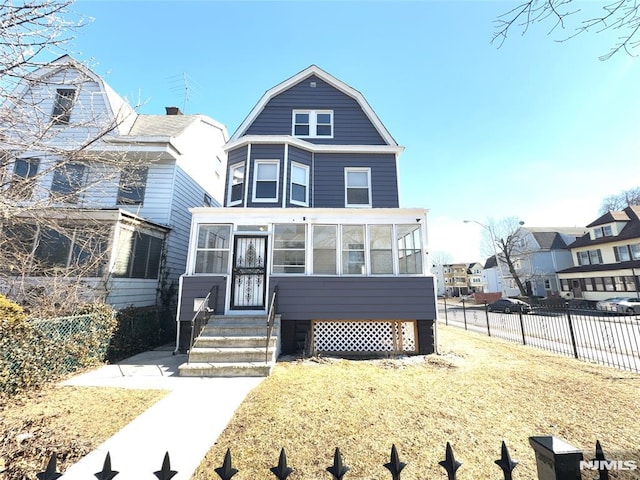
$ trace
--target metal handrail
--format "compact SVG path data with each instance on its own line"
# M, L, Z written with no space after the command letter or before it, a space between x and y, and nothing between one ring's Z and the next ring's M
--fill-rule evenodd
M277 300L278 286L275 286L273 292L267 319L267 335L265 353L265 363L268 363L269 359L269 349L270 339L275 319L276 312L277 306Z
M218 286L216 285L211 288L195 313L191 321L191 332L188 352L190 352L194 344L195 339L199 336L207 323L211 315L214 311L217 300L217 296ZM209 300L213 295L213 308L209 308ZM199 315L204 312L204 315Z

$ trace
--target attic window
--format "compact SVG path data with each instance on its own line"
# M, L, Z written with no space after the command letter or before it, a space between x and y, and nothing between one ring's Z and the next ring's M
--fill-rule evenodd
M318 138L333 138L333 110L293 110L293 119L292 134L297 137Z
M76 95L76 89L57 89L54 106L52 114L52 120L55 125L65 125L69 124L72 109Z
M605 225L607 226L598 227L594 229L594 234L595 238L597 238L608 237L613 236L613 231L611 226L609 225Z

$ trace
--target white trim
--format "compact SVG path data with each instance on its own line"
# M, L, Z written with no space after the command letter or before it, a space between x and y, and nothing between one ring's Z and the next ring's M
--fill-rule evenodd
M291 122L292 120L291 136L298 138L323 138L332 139L334 136L334 114L333 110L296 109L292 110ZM309 118L308 123L309 131L308 135L297 135L295 132L296 123L295 118L297 114L307 114ZM330 121L329 123L331 131L330 135L318 135L317 131L318 123L318 115L327 113L330 117Z
M307 68L267 91L262 97L232 136L230 141L234 141L242 136L271 99L286 90L303 80L314 75L343 93L355 99L381 136L385 141L387 145L394 146L398 145L389 132L385 127L361 93L315 65L312 65Z
M309 207L309 180L310 176L309 174L310 170L309 166L296 162L291 161L291 165L289 183L289 200L291 204L300 206ZM304 203L293 199L293 173L294 167L303 169L305 172L305 198Z
M282 200L281 204L282 208L286 208L287 197L286 190L287 180L287 176L291 170L289 167L289 147L287 143L284 146L283 176L282 174L283 182L283 189Z
M257 159L253 161L252 203L277 203L279 198L280 174L280 159ZM275 186L275 197L264 198L258 197L256 195L258 179L258 167L261 165L276 165ZM266 181L272 181L271 179Z
M252 145L250 142L247 146L247 156L245 162L245 186L244 190L242 206L245 207L247 206L247 202L249 185L249 180L248 182L250 172L251 162L251 155Z
M385 145L347 145L325 144L315 144L302 139L286 135L248 135L237 139L233 139L223 147L227 151L246 145L255 144L286 144L312 152L321 153L361 153L384 154L399 154L404 151L404 147Z
M371 167L344 167L344 200L345 208L372 208L372 190ZM349 204L348 201L348 173L367 173L367 182L368 200L369 200L367 204ZM354 188L359 188L357 187L351 187Z

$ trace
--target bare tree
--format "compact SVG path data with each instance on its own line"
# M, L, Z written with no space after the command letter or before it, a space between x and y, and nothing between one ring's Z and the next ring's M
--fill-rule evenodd
M611 0L605 4L599 3L584 2L580 3L573 0L527 0L499 16L496 20L496 28L492 41L500 46L504 43L509 33L514 29L519 30L524 35L533 24L544 23L549 25L549 34L555 33L559 30L563 32L557 41L562 42L584 33L600 33L611 30L619 33L617 40L607 53L599 57L602 60L607 60L620 51L625 51L628 55L637 56L640 45L640 4L635 0Z
M600 214L604 214L610 211L618 211L622 210L628 206L635 205L640 205L640 187L636 187L611 195L604 198L601 204L600 210Z
M10 297L43 314L55 314L72 310L79 303L90 300L91 291L104 291L108 282L105 275L113 223L91 215L91 211L103 208L107 188L117 188L127 202L127 190L136 191L139 173L150 159L133 157L121 148L114 147L112 140L129 127L136 110L123 100L115 112L104 108L95 100L106 92L95 92L96 77L90 70L65 54L76 31L88 22L70 10L74 0L27 0L19 2L0 0L0 182L0 286ZM88 279L105 279L100 289Z
M507 217L497 221L490 221L484 230L483 235L483 243L482 248L483 252L489 256L496 256L497 267L504 278L504 266L516 284L522 296L527 296L527 291L524 284L525 279L521 278L521 270L518 266L525 256L531 253L527 242L525 233L521 229L522 222L517 217Z
M430 254L431 260L433 266L442 266L446 264L450 264L453 263L453 257L451 253L446 251L436 251Z

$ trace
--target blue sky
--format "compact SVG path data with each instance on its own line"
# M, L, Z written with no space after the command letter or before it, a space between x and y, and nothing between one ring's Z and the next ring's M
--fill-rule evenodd
M231 135L265 91L313 63L360 91L398 142L407 148L400 158L401 206L428 208L429 250L450 252L454 261L484 260L480 250L481 226L462 223L465 218L483 222L515 215L529 226L584 226L596 218L603 197L640 185L640 61L623 53L603 62L597 57L607 52L618 33L606 31L598 35L585 35L558 44L570 31L548 35L551 24L537 24L523 37L515 30L500 49L490 43L496 18L516 4L508 1L372 1L256 1L115 1L79 0L72 9L94 20L79 30L69 52L99 73L120 95L145 101L140 113L164 114L164 106L178 105L188 113L203 113L225 124ZM184 103L184 75L187 79L189 99Z

